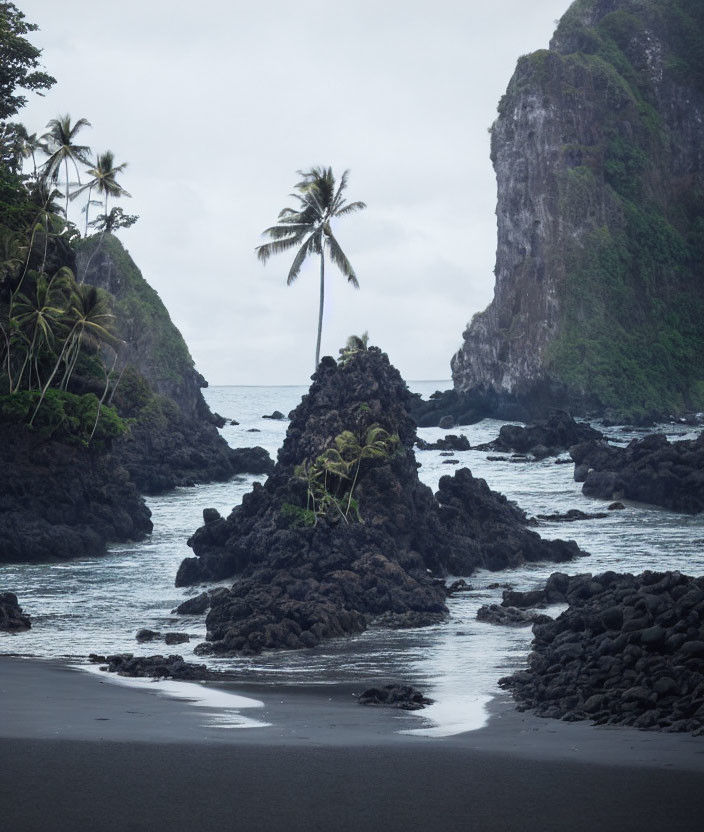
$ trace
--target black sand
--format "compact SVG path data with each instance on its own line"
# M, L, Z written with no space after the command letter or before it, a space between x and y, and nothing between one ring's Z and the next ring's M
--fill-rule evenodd
M265 708L242 713L274 723L269 728L235 729L204 727L205 709L93 677L50 663L0 657L0 816L3 828L14 832L79 830L164 830L170 832L212 830L326 830L442 831L467 830L606 832L613 830L688 832L700 829L704 812L704 742L701 738L567 724L516 713L506 698L493 703L493 715L487 728L442 740L396 734L401 727L418 727L418 717L356 706L349 688L299 690L240 686L236 692L265 701Z

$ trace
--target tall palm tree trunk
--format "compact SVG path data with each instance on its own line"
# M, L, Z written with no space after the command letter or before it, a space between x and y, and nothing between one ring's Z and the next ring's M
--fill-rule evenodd
M314 373L319 365L321 342L323 316L324 300L324 251L321 245L320 264L320 293L319 312L317 338L316 349L315 364Z
M68 162L68 158L66 158L65 161L66 185L66 202L65 217L68 222L69 193L69 183Z
M85 235L87 238L88 234L89 216L89 211L91 202L92 188L93 186L91 185L88 192L88 199L86 207L86 212Z

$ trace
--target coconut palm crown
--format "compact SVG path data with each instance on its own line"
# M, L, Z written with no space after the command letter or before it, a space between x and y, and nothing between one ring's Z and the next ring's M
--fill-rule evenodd
M47 124L48 131L42 138L44 145L44 151L49 157L42 167L42 177L57 182L62 162L65 168L66 202L66 215L68 215L69 183L68 169L69 161L73 163L80 185L80 175L77 163L89 164L88 156L90 152L90 147L76 144L77 133L84 127L92 125L85 118L81 118L72 125L70 115L64 115L52 120Z
M348 169L343 173L338 184L330 167L314 167L307 171L297 171L303 179L295 186L296 192L291 195L299 204L294 208L284 208L279 214L277 224L265 230L263 234L271 238L271 242L260 245L256 249L259 260L266 263L270 256L298 247L287 277L287 285L291 285L299 275L302 265L309 255L317 254L320 258L320 298L315 363L316 370L319 363L324 301L325 250L352 286L359 289L359 284L353 267L333 234L331 226L332 220L366 208L366 203L359 201L348 203L343 197L349 175Z
M98 156L94 167L89 169L88 174L93 178L71 194L71 201L88 189L88 202L86 208L86 235L88 227L88 214L91 201L91 195L94 187L105 199L105 214L108 215L108 200L111 195L115 198L132 196L116 181L116 175L122 173L127 167L127 162L116 166L113 151L108 150Z

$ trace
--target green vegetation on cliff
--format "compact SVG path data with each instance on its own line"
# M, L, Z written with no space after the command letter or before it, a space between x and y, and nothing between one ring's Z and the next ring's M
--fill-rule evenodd
M521 59L517 83L523 88L537 88L578 115L594 138L589 145L566 144L562 151L568 161L557 174L561 216L571 226L584 232L565 236L565 275L561 285L562 318L557 337L548 347L548 372L572 388L631 418L704 406L704 194L701 171L683 171L676 98L678 94L700 96L704 91L704 4L690 0L624 0L618 9L598 19L595 0L577 0L560 21L551 49ZM602 223L588 223L599 205Z

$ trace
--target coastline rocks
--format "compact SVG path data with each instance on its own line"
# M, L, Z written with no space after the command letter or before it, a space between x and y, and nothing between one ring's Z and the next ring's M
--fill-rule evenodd
M92 660L106 663L105 670L130 677L166 678L187 681L205 680L215 678L219 675L209 671L205 665L186 662L181 655L136 657L131 654L117 654L105 657L95 656Z
M546 623L552 620L549 616L534 612L526 612L516 607L505 607L502 605L490 604L492 605L484 605L478 609L476 616L477 621L492 624L504 626L522 627L531 625L535 623Z
M271 414L262 416L263 419L276 420L286 420L287 417L284 414L277 410L276 410Z
M501 427L497 439L480 447L481 450L504 452L514 451L520 453L529 454L538 459L557 455L576 444L601 439L603 435L589 425L578 423L566 411L556 411L547 419L526 427L515 425L505 425Z
M387 707L405 710L417 710L422 709L426 706L432 704L434 700L424 696L422 692L408 685L396 684L390 684L382 687L375 687L365 690L358 698L358 704L365 705Z
M571 509L564 513L559 513L548 515L538 514L537 518L541 520L552 522L571 522L583 520L602 519L608 517L608 513L603 512L591 513L587 513L577 509ZM608 510L612 510L610 506Z
M430 443L420 438L416 439L416 447L420 450L463 451L467 451L471 449L470 443L466 436L460 435L449 434L433 443Z
M704 577L693 577L674 572L645 572L640 575L610 573L570 577L558 574L551 576L544 590L545 597L560 593L571 605L556 620L534 625L534 639L527 669L500 680L500 685L511 690L521 710L534 709L538 715L569 720L593 719L597 724L620 724L645 729L704 734Z
M11 592L0 592L0 631L11 632L19 632L27 630L31 628L31 623L30 616L24 613L15 594Z
M207 644L198 646L199 654L253 654L266 649L314 647L324 639L361 631L376 620L390 626L420 626L435 622L447 614L444 582L436 579L444 574L468 575L478 567L497 569L531 560L563 561L582 554L574 542L545 541L525 527L527 516L466 469L441 478L437 495L419 481L413 447L417 433L406 408L411 396L397 371L376 347L353 354L340 366L331 358L322 359L309 392L294 411L276 466L264 485L257 483L226 519L214 518L197 530L189 541L196 556L183 561L175 579L178 586L240 575L232 589L213 598L206 620Z
M232 468L234 474L246 473L258 475L271 473L274 467L274 463L269 454L265 449L259 446L248 448L231 449L230 457Z
M586 496L607 500L627 499L659 506L682 513L695 514L704 511L704 432L697 439L669 442L663 434L652 434L640 440L635 439L624 448L611 446L604 442L582 443L570 449L570 454L575 463L574 481L584 482L582 490Z
M408 404L409 413L419 427L440 427L440 422L444 420L448 427L470 425L481 421L488 413L484 403L453 390L443 391L435 391L426 402L419 394L412 394Z
M103 554L108 542L141 540L152 530L151 513L127 474L110 453L40 437L22 426L2 425L2 439L0 445L0 533L0 562L24 562L58 560Z
M138 643L144 643L153 641L158 640L162 638L162 634L160 632L151 630L146 628L138 630L135 637Z

